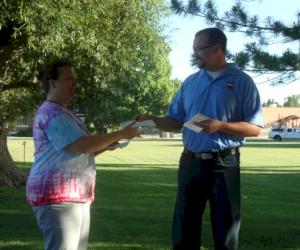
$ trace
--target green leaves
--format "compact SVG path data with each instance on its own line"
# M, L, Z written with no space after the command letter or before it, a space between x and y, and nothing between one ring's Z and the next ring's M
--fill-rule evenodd
M185 5L180 1L176 0L172 0L171 3L173 11L177 14L189 14L198 16L204 18L208 24L216 26L224 30L227 30L231 32L242 32L254 42L246 44L244 50L230 57L230 58L235 60L238 65L245 70L254 71L274 72L278 71L281 72L285 71L289 74L300 69L299 64L299 60L300 56L298 51L285 50L281 55L270 54L268 51L268 47L277 42L281 43L292 42L299 42L300 38L300 26L299 19L300 15L298 12L294 21L289 25L284 24L281 20L276 20L272 17L267 17L266 20L259 20L259 16L255 15L251 16L241 1L237 1L229 10L224 11L223 15L218 12L216 4L216 1L210 0L205 1L191 0ZM202 3L203 8L200 8L200 3Z
M65 58L73 63L78 79L77 95L71 105L74 108L84 109L87 121L92 122L95 117L100 116L109 123L118 124L121 120L131 118L136 112L160 112L165 109L170 98L170 66L168 60L169 47L161 35L162 27L160 19L168 14L163 0L148 1L124 0L117 1L113 0L100 1L90 0L48 0L16 1L0 1L1 14L0 19L0 29L6 28L9 23L13 24L10 40L0 46L0 81L5 83L5 92L0 92L0 113L19 114L18 109L21 105L24 110L23 115L30 114L42 100L36 75L45 63L60 58ZM5 97L6 95L15 97L20 86L24 90L23 97L16 101L12 98ZM13 120L17 117L6 117L7 121ZM32 100L30 106L26 99Z

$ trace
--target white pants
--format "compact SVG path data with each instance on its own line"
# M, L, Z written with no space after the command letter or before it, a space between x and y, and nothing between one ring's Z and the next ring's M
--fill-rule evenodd
M44 236L45 250L86 250L87 248L89 234L90 222L90 202L86 203L61 203L49 205L39 206L33 206L33 210L39 226Z

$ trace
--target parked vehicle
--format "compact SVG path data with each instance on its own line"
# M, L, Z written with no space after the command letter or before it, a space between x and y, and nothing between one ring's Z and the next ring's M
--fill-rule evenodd
M6 134L9 136L16 136L17 135L17 131L13 130L11 131L10 131Z
M282 141L280 140L287 139L296 139L300 140L300 128L272 128L270 132L269 133L269 138L272 139Z

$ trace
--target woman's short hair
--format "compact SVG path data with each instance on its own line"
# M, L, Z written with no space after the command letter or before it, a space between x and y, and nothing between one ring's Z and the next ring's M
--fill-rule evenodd
M71 67L71 66L68 62L60 60L48 64L39 72L38 79L40 81L41 85L41 87L46 94L48 94L49 90L49 80L54 79L52 80L56 80L58 79L60 74L60 70L59 69L63 67Z

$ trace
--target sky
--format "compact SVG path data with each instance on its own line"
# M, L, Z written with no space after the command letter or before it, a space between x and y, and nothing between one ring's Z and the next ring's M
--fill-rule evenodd
M167 40L171 48L169 59L172 66L172 78L176 78L183 80L192 73L196 72L198 69L191 66L190 61L192 50L192 46L194 35L197 31L207 27L209 27L202 18L190 16L180 16L173 14L167 22L168 26L166 30ZM263 21L267 16L271 16L282 21L286 24L290 24L297 21L297 13L300 12L300 6L298 1L292 0L287 0L283 1L279 0L244 0L242 2L249 13L256 14ZM274 99L282 105L285 97L300 94L300 73L295 74L299 79L292 83L280 86L271 86L270 83L262 83L267 80L267 76L255 77L251 74L254 78L253 79L256 84L261 96L263 103L269 99ZM251 40L239 33L233 33L225 32L228 39L228 49L232 52L237 52L243 49L243 45ZM281 54L283 50L287 47L295 51L300 51L300 43L289 43L284 45L275 40L273 45L268 47L268 51L275 54ZM215 0L219 11L221 13L231 7L236 1L234 0ZM186 3L188 0L181 0Z

